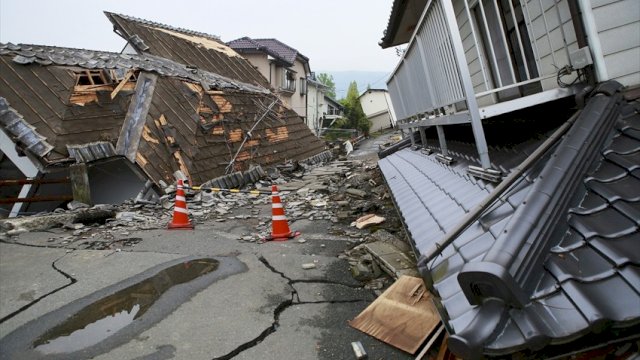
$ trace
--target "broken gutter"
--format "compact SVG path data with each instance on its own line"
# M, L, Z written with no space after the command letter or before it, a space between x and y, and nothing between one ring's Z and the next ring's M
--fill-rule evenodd
M582 111L578 110L564 123L530 155L503 180L488 196L463 218L457 226L446 234L441 242L437 242L430 247L425 254L422 255L418 261L418 268L426 267L428 263L437 257L448 246L482 214L486 210L513 184L534 164L547 153L550 148L554 146L571 127Z

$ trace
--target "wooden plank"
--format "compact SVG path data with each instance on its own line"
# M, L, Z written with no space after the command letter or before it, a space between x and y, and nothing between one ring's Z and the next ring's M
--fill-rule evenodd
M128 111L121 129L116 147L116 153L123 155L132 162L135 162L138 148L142 132L154 93L158 77L154 74L148 73L141 73L137 81L135 93L130 103Z
M133 69L129 69L122 80L111 93L110 96L112 100L116 97L118 93L122 90L129 80L134 73Z
M431 348L434 343L440 335L444 330L444 326L442 323L438 328L437 330L429 340L415 359L416 360L422 360L422 359L427 353Z
M348 322L351 326L389 344L409 353L414 354L425 340L433 331L440 322L440 317L431 301L430 294L426 291L422 291L424 284L421 278L407 276L401 276L395 283L354 319Z

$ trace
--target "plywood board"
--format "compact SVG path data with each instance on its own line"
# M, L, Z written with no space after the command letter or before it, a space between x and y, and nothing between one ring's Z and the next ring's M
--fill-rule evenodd
M425 340L433 331L440 322L440 318L431 300L430 294L426 289L422 279L408 276L401 276L395 283L354 319L349 322L351 326L389 344L409 353L414 354Z

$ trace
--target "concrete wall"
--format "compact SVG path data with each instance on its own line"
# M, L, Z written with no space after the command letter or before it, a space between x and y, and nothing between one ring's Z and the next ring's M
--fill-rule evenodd
M243 54L242 56L246 58L253 66L257 68L260 73L269 81L272 87L276 88L276 84L275 80L276 78L274 73L275 67L271 65L269 60L267 59L267 55L263 53L257 54Z
M391 116L389 112L385 111L369 118L371 125L370 132L374 132L382 130L392 128Z

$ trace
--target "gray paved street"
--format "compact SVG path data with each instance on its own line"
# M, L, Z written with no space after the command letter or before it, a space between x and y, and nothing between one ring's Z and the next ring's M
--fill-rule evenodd
M69 246L57 248L47 247L59 243L72 231L59 228L41 232L30 232L6 238L0 244L0 342L2 359L40 358L40 352L27 349L46 331L53 318L73 315L60 313L92 298L103 298L115 290L146 276L144 272L163 264L173 264L186 257L221 258L238 261L242 266L224 278L202 276L209 284L181 297L178 304L160 304L135 320L145 324L126 328L85 353L59 354L59 358L142 359L354 359L351 341L361 341L372 359L401 359L409 356L348 326L347 321L353 318L377 297L351 276L348 262L337 255L357 244L369 232L330 234L328 229L337 227L332 221L303 219L290 223L291 228L302 232L303 243L297 239L281 242L242 241L242 237L255 228L256 218L270 218L271 204L252 205L255 216L219 222L210 220L196 224L195 230L135 230L119 236L137 240L135 246L104 250L82 250ZM314 264L316 268L304 270L302 264ZM233 214L246 213L248 209L235 209ZM349 229L348 220L340 226ZM12 341L17 333L21 341ZM221 266L212 273L226 270Z

